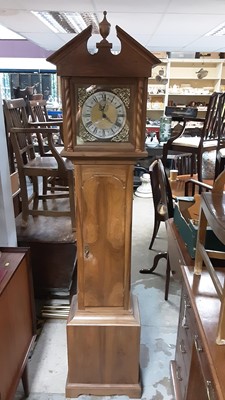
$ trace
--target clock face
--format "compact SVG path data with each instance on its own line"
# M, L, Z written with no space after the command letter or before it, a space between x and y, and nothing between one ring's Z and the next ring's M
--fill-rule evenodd
M83 125L86 130L93 136L97 139L104 140L111 139L119 134L125 126L127 118L126 108L121 98L114 93L109 91L98 91L90 95L85 101L82 108L81 116Z

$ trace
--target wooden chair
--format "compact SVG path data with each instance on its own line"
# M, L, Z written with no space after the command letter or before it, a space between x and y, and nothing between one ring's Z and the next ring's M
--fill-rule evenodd
M62 158L54 146L53 135L59 131L53 128L41 128L31 127L27 120L26 114L25 103L23 99L17 99L8 101L4 100L4 112L6 121L7 131L10 137L16 161L16 166L18 171L20 183L22 204L22 220L23 226L27 226L28 215L63 216L67 215L71 217L72 230L75 230L75 216L74 193L74 170L72 162ZM50 151L49 155L45 154L44 156L37 155L34 144L35 139L38 135L39 138L46 137ZM62 210L54 204L52 208L47 200L58 200L64 198L68 198L70 207L69 211ZM31 196L28 195L27 180L28 176L33 185L33 192ZM39 177L43 177L43 193L40 195L40 186ZM54 188L49 182L49 178L53 179L54 183ZM42 200L42 208L39 207L39 200Z
M55 144L58 145L62 145L63 143L63 119L61 118L49 118L47 108L47 104L46 100L40 99L42 100L29 100L27 103L28 108L28 112L31 118L31 121L39 126L57 127L59 128L59 132L56 137L55 140Z
M149 166L150 179L152 188L152 192L154 208L154 225L152 237L150 242L149 249L152 249L153 244L157 235L161 221L165 222L166 219L173 217L173 203L171 190L167 175L164 171L163 174L165 175L163 178L165 182L166 208L166 214L165 211L165 207L162 201L162 189L160 183L160 172L159 168L163 169L163 166L161 164L161 160L156 160ZM162 175L162 170L161 173ZM168 217L167 215L168 212Z
M195 174L195 162L196 160L197 168L198 180L202 182L202 156L203 152L207 151L216 150L218 143L218 126L223 122L218 120L220 118L224 118L224 113L221 112L221 100L222 93L218 92L214 92L210 97L209 103L207 108L206 117L203 119L199 118L195 118L194 121L202 122L203 125L200 136L185 136L187 122L192 120L190 118L184 119L184 126L181 132L171 137L165 145L164 143L163 152L163 162L165 166L166 164L167 156L169 151L172 150L179 152L184 152L192 154L192 166L191 175Z
M216 154L215 176L215 179L225 168L225 115L224 117L225 111L225 94L224 92L220 99L221 103L220 112L221 112L220 123L218 130L219 130L218 144Z
M211 191L213 187L214 183L217 178L225 168L225 93L222 93L219 99L220 105L219 104L218 123L218 135L216 152L215 163L215 168L214 177L212 180L212 184L210 184L203 182L198 179L191 178L185 182L185 188L184 195L187 196L190 194L195 195L196 187L200 188L199 192L204 191Z
M155 220L152 239L150 243L149 249L151 249L159 228L160 222L162 221L166 222L169 218L173 217L173 202L172 195L169 182L161 159L157 159L151 164L149 168L152 188L154 209L155 213ZM166 275L165 296L165 300L168 300L168 296L170 277L170 266L169 259L166 252L161 252L155 256L152 268L145 268L138 271L143 274L149 274L153 273L157 266L160 259L164 258L167 260Z

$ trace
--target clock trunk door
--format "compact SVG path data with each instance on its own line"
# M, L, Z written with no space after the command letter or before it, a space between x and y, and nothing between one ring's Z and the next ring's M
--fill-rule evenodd
M128 304L130 277L131 220L132 208L133 173L133 166L127 165L86 165L86 166L75 166L76 174L77 214L78 222L77 230L78 239L78 280L79 284L78 303L78 307L82 309L89 307L115 307L128 308Z

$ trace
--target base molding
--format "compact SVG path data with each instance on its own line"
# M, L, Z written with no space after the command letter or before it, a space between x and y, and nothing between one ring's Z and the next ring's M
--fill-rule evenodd
M121 395L125 395L131 398L141 398L141 394L142 390L140 383L134 384L84 384L70 383L67 379L66 388L66 397L70 398L74 398L80 395L88 395L103 396L110 395L108 396Z

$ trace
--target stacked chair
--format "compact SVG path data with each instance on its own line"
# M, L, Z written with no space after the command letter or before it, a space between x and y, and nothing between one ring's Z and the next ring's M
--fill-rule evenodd
M29 215L36 216L40 215L60 217L61 216L70 216L73 232L75 229L75 215L74 192L74 168L72 163L67 159L61 157L54 144L53 136L59 132L58 128L48 127L30 123L27 114L27 106L25 100L21 98L13 100L4 100L3 105L7 134L9 141L12 145L13 154L15 157L16 168L18 171L21 192L22 216L22 226L26 227ZM69 210L60 208L60 199L69 198ZM43 141L43 137L47 142L49 152L44 152ZM32 187L32 193L28 193L28 180Z

